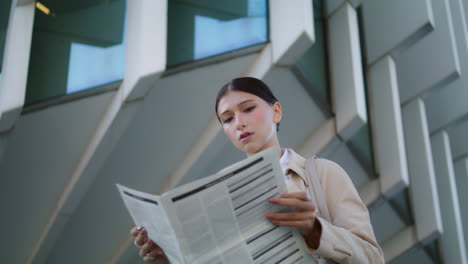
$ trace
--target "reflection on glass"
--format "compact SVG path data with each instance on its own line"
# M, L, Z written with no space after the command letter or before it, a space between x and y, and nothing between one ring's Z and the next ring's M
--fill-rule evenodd
M368 173L371 177L375 175L374 161L373 157L371 132L370 131L370 125L367 123L357 131L349 140L347 144L351 151L357 158L362 166Z
M395 211L399 213L400 218L404 221L406 225L412 225L414 224L414 220L410 204L409 192L408 188L404 188L403 190L394 195L393 195L391 199L389 199L389 203Z
M1 0L0 3L0 81L2 77L3 58L5 45L7 28L8 26L9 17L11 6L11 0Z
M328 114L331 110L330 103L331 105L330 99L327 70L327 57L325 27L325 22L326 18L323 14L324 12L323 1L315 0L313 2L314 15L315 42L296 63L293 70L303 82L307 90L316 103Z
M361 127L359 131L357 131L347 143L349 148L358 159L363 167L363 168L367 170L367 174L374 178L377 177L375 158L373 151L372 125L372 121L369 117L369 102L368 89L367 84L365 80L367 80L366 75L367 72L363 69L364 79L365 96L368 116L368 123ZM362 33L363 32L362 15L361 8L358 8L357 11L358 17L359 33L360 43L365 43ZM365 47L361 45L361 54L365 55L366 53L364 49ZM365 63L366 61L364 57L362 57L362 65L366 65Z
M97 86L104 83L108 83L122 79L124 68L124 44L115 45L105 48L97 47L90 45L73 42L71 46L70 62L67 83L67 93L70 93L78 91L91 87ZM86 79L82 77L86 75Z
M36 10L31 51L28 80L26 95L26 104L32 103L54 97L61 96L117 81L123 79L124 63L124 48L125 0L75 1L48 0L41 3L50 12L45 12L43 8Z
M237 1L221 0L207 0L203 1L189 0L175 0L169 2L168 33L168 47L167 64L171 66L192 61L265 42L268 40L267 31L267 0L241 0Z

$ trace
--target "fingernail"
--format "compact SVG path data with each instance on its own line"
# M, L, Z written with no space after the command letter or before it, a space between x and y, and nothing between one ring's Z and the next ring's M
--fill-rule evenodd
M139 226L139 228L138 226L136 230L138 231L142 231L143 229L143 227Z

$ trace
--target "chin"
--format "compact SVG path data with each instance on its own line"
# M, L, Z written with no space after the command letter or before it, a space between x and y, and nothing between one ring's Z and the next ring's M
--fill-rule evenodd
M243 151L244 152L250 155L251 155L255 154L259 152L259 148L255 146L251 146L244 148Z

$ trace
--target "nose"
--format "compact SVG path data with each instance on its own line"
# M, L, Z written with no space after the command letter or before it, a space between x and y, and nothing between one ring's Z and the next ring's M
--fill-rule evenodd
M235 119L236 124L236 128L237 130L241 130L246 127L246 123L244 117L243 118L242 114L236 114Z

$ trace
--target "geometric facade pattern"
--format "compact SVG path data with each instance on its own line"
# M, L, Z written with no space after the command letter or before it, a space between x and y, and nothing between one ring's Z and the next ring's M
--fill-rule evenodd
M293 148L304 156L316 155L336 161L347 171L369 209L376 237L383 249L387 263L468 263L468 191L468 2L460 0L316 0L268 0L268 42L172 67L167 61L167 29L176 27L168 24L167 15L174 12L167 0L126 0L125 5L125 67L123 80L75 94L47 100L39 104L24 106L26 86L34 22L35 0L13 0L5 40L0 91L0 202L5 214L0 221L5 230L0 241L2 263L141 263L128 233L132 223L115 188L116 182L149 192L158 193L210 174L244 157L226 140L213 110L216 93L223 84L237 76L252 76L264 79L284 106L284 115L279 134L282 145ZM221 12L216 19L222 22L238 19L235 15L248 13L249 1L227 8L214 1L210 7ZM176 4L193 6L192 0L181 0ZM92 1L83 1L83 5L93 6ZM256 22L255 11L249 16Z

